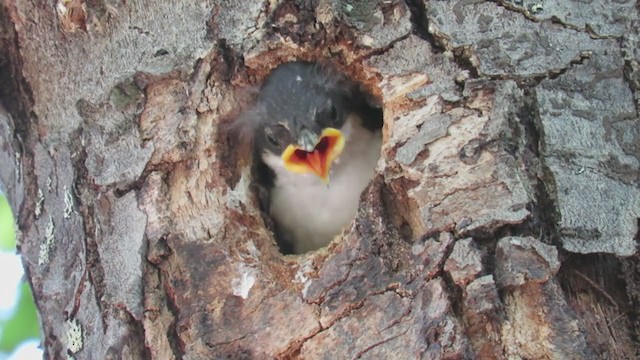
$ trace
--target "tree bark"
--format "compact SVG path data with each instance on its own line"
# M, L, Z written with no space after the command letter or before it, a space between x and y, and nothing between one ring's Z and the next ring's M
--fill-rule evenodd
M632 1L376 1L349 2L341 0L166 2L79 0L49 2L5 0L0 11L1 44L0 65L0 182L18 216L19 248L40 314L46 358L88 359L151 358L157 359L268 358L335 359L350 358L503 359L628 359L640 357L640 258L637 253L640 210L640 31L637 5ZM252 100L254 90L277 64L296 59L331 62L370 93L384 110L384 145L374 179L362 195L357 218L326 249L298 256L282 256L261 214L251 182L251 152L229 133L229 125Z

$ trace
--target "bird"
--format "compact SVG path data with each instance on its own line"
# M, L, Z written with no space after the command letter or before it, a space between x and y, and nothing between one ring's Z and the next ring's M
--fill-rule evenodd
M278 65L266 78L260 90L254 106L242 116L242 122L253 140L254 157L256 161L256 178L262 188L266 190L266 196L262 196L263 209L272 221L278 244L285 253L300 254L316 250L326 245L354 219L358 210L360 195L374 176L375 168L380 156L382 143L382 108L371 105L369 98L355 83L336 71L334 67L325 63L294 61Z

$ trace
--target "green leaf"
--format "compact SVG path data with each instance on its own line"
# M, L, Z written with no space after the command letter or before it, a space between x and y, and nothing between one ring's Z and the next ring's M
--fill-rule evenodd
M5 196L0 195L0 250L14 251L16 244L15 240L14 219L12 213L11 208Z
M29 285L23 282L20 287L20 291L18 303L12 316L2 323L0 325L2 328L0 339L0 352L5 352L10 353L25 340L40 338L39 323L35 306Z

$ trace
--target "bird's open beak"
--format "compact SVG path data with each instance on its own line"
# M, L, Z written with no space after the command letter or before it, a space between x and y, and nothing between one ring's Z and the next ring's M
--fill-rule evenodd
M298 173L315 173L325 183L329 184L329 175L332 162L339 156L343 149L345 141L343 135L339 130L332 128L325 128L322 132L312 151L306 151L297 145L289 145L283 152L281 157L287 170Z

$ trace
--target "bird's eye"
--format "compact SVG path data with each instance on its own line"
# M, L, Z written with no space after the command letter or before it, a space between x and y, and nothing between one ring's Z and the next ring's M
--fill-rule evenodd
M337 109L335 105L330 102L327 107L326 107L316 115L316 123L324 127L331 126L335 126L338 120L338 113Z
M266 128L265 131L265 135L267 140L270 144L274 146L278 146L279 144L278 139L270 128Z
M337 107L336 109L335 105L331 104L329 115L331 120L337 120L337 115L338 117L337 111Z

